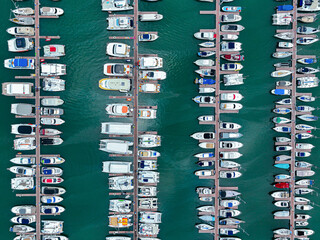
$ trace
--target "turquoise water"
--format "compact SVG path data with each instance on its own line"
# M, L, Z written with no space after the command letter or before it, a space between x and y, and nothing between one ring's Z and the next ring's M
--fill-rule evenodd
M43 153L59 153L67 160L63 166L65 183L61 184L68 190L62 205L68 210L56 219L63 219L65 223L65 233L71 239L83 240L92 239L103 239L108 234L107 219L108 194L107 187L107 176L101 172L102 162L108 159L107 154L98 150L99 140L105 136L100 136L100 122L108 120L104 110L106 104L113 101L108 99L108 94L98 88L98 80L103 77L102 67L108 60L105 54L105 46L110 35L106 28L107 13L101 12L100 0L65 0L55 3L48 0L42 0L42 6L56 6L65 9L65 15L59 19L41 19L41 35L61 35L61 40L50 41L66 45L67 55L59 61L68 65L67 76L63 78L67 81L67 90L60 95L65 101L64 106L66 123L59 128L63 133L64 144L58 147L43 148ZM194 131L213 130L210 126L199 126L196 118L200 115L214 113L212 108L199 108L190 99L197 95L197 86L192 82L197 75L192 72L197 68L194 64L199 42L192 37L193 33L201 29L214 27L214 16L199 15L199 10L214 9L213 4L203 3L193 0L166 0L155 3L140 2L140 10L147 11L155 10L164 15L164 19L159 22L140 24L139 30L159 31L160 39L151 43L141 43L139 48L141 53L155 53L164 58L164 69L169 76L162 84L162 93L153 96L143 95L139 98L141 105L158 105L158 118L154 121L140 121L139 130L157 130L162 137L162 146L158 149L162 155L159 161L160 182L159 189L160 211L164 213L159 238L169 240L186 239L210 239L211 235L197 233L194 224L199 222L195 208L200 205L194 190L197 185L210 186L211 182L197 179L192 173L197 170L196 159L191 156L201 151L196 142L189 137ZM273 220L272 212L276 210L268 193L272 190L273 174L280 172L273 168L273 137L278 135L273 131L271 122L273 103L277 98L268 93L274 86L275 80L269 77L275 62L271 57L277 43L273 36L276 28L271 26L271 16L274 12L275 2L247 0L234 2L244 7L241 24L247 28L240 34L239 41L243 42L243 47L246 60L242 71L247 78L244 85L235 88L245 97L241 103L245 106L238 114L225 114L220 118L225 121L233 121L241 124L244 136L241 140L244 145L240 152L244 155L238 162L242 164L243 177L238 180L230 182L222 181L222 185L238 185L247 204L241 204L240 209L243 213L240 218L246 221L242 226L249 235L239 234L243 239L252 240L256 239L265 240L272 238L272 228L288 227L288 221ZM10 124L28 122L28 120L20 120L9 114L11 103L20 101L0 95L0 106L2 116L0 120L0 149L2 161L0 163L1 175L0 190L2 194L0 202L2 216L0 220L0 239L12 239L14 235L8 232L12 215L10 209L13 205L34 202L32 198L16 198L10 187L11 173L5 169L11 166L9 160L15 153L12 149L13 137L10 133ZM6 51L9 37L4 30L14 25L8 21L9 11L13 6L10 1L1 1L0 15L2 33L0 37L0 60L15 56ZM318 239L320 228L317 223L320 219L319 207L309 212L312 216L309 226L317 232L311 239ZM0 75L3 82L13 80L15 74L27 75L29 72L13 71L2 68ZM299 53L320 55L319 42L304 48ZM318 148L313 150L309 161L317 165ZM319 89L312 89L313 95L319 97ZM318 139L313 139L307 142L318 145ZM319 198L311 195L312 201L318 202ZM23 6L31 6L32 1L27 1ZM318 185L319 174L313 177ZM317 106L317 102L309 105Z

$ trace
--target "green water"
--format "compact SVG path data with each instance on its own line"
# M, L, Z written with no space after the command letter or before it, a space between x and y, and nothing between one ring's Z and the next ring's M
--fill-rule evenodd
M56 3L46 0L42 0L42 6L56 6L65 9L65 15L59 19L41 19L41 35L61 35L61 40L50 42L66 44L67 55L59 61L67 65L67 90L60 95L65 101L64 106L66 123L58 128L63 132L64 144L59 147L42 148L42 153L59 153L67 160L63 166L65 183L61 184L67 189L62 205L68 210L56 219L63 219L65 223L65 234L74 240L103 239L108 234L107 219L108 194L107 187L107 176L101 172L103 161L109 159L106 154L98 150L99 139L104 138L100 134L100 122L108 120L104 110L106 103L110 103L107 93L98 88L98 80L103 77L102 67L107 61L105 46L110 35L105 28L107 13L101 12L100 0L66 0ZM196 55L198 41L192 37L193 33L204 28L214 28L214 16L199 15L199 10L213 9L213 4L201 3L194 0L166 0L155 3L140 2L140 11L156 10L165 16L161 22L141 23L139 30L159 31L160 39L151 43L140 43L140 53L155 53L164 58L164 68L169 77L162 83L162 92L156 96L141 95L140 100L141 105L158 105L158 118L154 121L140 121L139 130L157 130L162 137L162 146L158 149L162 155L159 161L160 182L159 189L160 211L164 213L159 238L170 240L183 240L209 239L211 235L197 233L194 224L199 222L195 208L201 204L197 199L194 189L200 185L210 186L211 182L206 180L199 180L192 174L197 168L193 154L201 151L196 142L189 137L191 133L204 130L214 130L207 126L199 126L196 119L199 115L214 113L212 108L199 108L190 99L197 95L197 86L193 84ZM249 235L242 233L238 235L243 239L254 240L267 240L272 238L272 228L288 227L288 221L273 220L272 211L276 210L268 193L272 190L273 174L278 173L273 166L273 138L276 134L272 129L271 121L273 102L278 99L268 93L274 86L275 80L269 77L276 61L270 57L276 46L276 40L272 37L276 28L271 26L271 15L274 11L275 2L264 0L234 1L244 7L241 24L247 28L240 35L239 41L243 42L243 48L246 59L243 72L247 77L244 85L231 89L238 89L245 97L241 103L245 106L238 114L225 114L221 118L226 121L234 121L243 125L241 132L245 135L241 140L244 145L240 152L244 155L239 160L242 166L243 177L235 181L222 181L222 185L238 185L247 204L241 204L240 209L243 213L240 218L246 221L242 226ZM12 215L10 209L13 205L25 203L35 203L33 198L16 198L15 193L10 190L10 179L13 175L6 170L10 165L9 159L15 155L12 145L13 137L10 133L10 124L30 121L15 119L9 112L11 103L20 101L0 95L0 106L2 116L0 120L0 148L1 158L0 165L1 177L0 188L1 196L0 239L13 239L14 235L8 232ZM0 38L0 59L14 57L7 50L6 42L10 37L4 30L14 25L8 21L9 9L13 9L11 2L2 0L0 6L1 33ZM309 212L312 216L309 226L317 232L311 239L319 239L320 228L317 223L320 219L319 207ZM13 80L15 74L27 75L29 72L13 71L2 68L0 74L2 82ZM320 55L319 42L303 49L299 53ZM308 161L318 165L317 158L319 151L317 147ZM308 142L318 146L318 139L313 139ZM314 202L319 202L315 195L310 197ZM314 96L319 95L318 89L313 89ZM319 181L319 174L314 177L317 185ZM32 5L30 0L21 6ZM20 55L26 56L31 53L25 53Z

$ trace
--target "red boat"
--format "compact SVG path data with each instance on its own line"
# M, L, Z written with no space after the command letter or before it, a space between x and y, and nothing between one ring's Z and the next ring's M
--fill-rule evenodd
M58 184L63 182L63 178L59 177L42 177L42 183L51 184Z
M279 182L281 183L276 183L274 186L277 188L283 189L288 188L290 187L289 183L283 182Z
M225 54L220 56L226 60L231 61L244 61L244 55L232 54Z

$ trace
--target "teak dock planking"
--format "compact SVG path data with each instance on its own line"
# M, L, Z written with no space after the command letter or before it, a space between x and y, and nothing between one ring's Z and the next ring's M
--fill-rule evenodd
M27 58L35 60L35 74L28 76L16 76L15 79L34 79L35 83L35 96L31 97L16 97L16 99L35 99L35 106L40 106L40 101L42 97L40 91L40 79L43 78L40 74L40 69L41 59L60 59L57 57L40 57L40 39L45 39L49 38L54 39L60 39L60 36L40 36L40 18L60 18L56 16L40 16L40 0L34 0L35 14L32 16L35 20L35 36L22 36L25 37L35 38L35 44L34 48L35 52L35 57L14 57L17 58ZM40 138L45 136L40 136L40 111L39 107L35 107L35 116L24 116L27 118L35 118L35 122L37 130L35 135L36 143L35 155L17 155L17 157L35 157L36 161L35 189L37 191L33 194L16 194L17 197L36 197L36 232L26 233L23 234L33 235L35 234L37 240L41 240L41 235L44 235L41 232L41 216L45 214L40 213L41 201L41 181L40 177L42 176L40 172L41 162L40 163L41 157L58 156L60 155L41 155L41 149ZM48 98L52 98L55 96L48 96ZM21 233L17 233L17 235L21 235Z

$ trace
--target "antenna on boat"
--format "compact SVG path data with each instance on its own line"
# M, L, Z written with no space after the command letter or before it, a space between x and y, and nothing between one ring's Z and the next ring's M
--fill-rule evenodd
M245 203L243 204L247 204L248 203L239 196L238 196L235 198L239 200L239 201Z
M313 202L310 203L315 206L320 207L320 205Z
M244 233L248 236L249 236L249 233L247 232L239 225L239 230L240 228L243 232Z
M12 0L11 1L15 7L16 8L18 8L18 4ZM12 11L12 10L11 9L11 11Z

